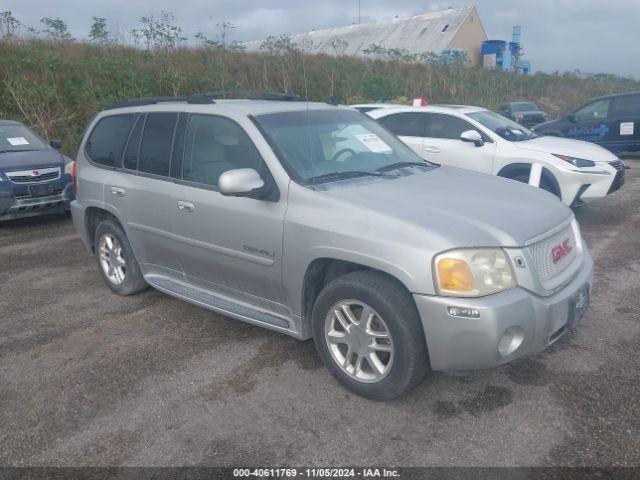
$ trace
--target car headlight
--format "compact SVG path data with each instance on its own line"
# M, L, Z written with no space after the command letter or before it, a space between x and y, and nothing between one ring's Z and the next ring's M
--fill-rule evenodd
M72 175L73 169L73 167L75 163L74 161L70 161L65 165L64 172L65 174Z
M567 156L559 154L551 154L564 161L568 162L577 167L591 167L595 166L595 162L588 160Z
M499 248L479 248L475 249L467 249L451 250L437 255L434 260L434 270L437 290L440 295L462 297L476 297L485 296L512 288L516 286L515 276L511 266L510 261L505 252Z

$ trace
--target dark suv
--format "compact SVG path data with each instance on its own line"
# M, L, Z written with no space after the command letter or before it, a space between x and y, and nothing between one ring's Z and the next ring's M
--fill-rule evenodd
M530 128L531 127L547 121L548 119L548 114L540 109L534 102L511 102L502 105L498 113L518 123L519 124Z
M640 92L612 95L594 99L565 117L539 125L533 129L538 134L578 139L598 144L614 152L631 151L640 151Z
M34 132L19 122L4 120L0 120L0 220L5 220L51 213L60 213L69 211L69 205L73 197L71 169L73 162L58 151L61 146L59 141L52 140L50 145Z

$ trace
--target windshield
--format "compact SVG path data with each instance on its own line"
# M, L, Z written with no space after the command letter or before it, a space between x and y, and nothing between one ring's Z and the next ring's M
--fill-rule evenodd
M502 137L503 138L510 141L522 141L537 137L534 133L526 128L510 120L503 116L493 112L487 111L480 111L466 115Z
M430 168L434 166L422 159L393 135L375 121L354 110L331 109L333 110L319 110L287 112L260 115L255 117L291 176L302 183L306 184L358 176L388 176L393 169L412 165Z
M514 113L515 112L540 111L536 104L529 102L520 102L518 103L512 103L511 105L511 109Z
M38 135L23 125L0 125L0 153L5 152L14 152L46 149L48 146Z

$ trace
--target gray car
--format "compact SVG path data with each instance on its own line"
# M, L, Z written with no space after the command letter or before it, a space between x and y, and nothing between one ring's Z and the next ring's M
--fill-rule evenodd
M490 368L545 349L577 322L587 308L593 277L593 264L571 210L547 192L510 180L426 163L382 126L354 109L294 101L224 100L196 96L178 99L151 99L128 102L102 112L91 121L77 155L77 198L71 205L74 224L109 287L118 294L131 295L151 286L165 293L228 316L302 339L312 338L328 370L347 388L370 399L395 398L416 385L429 370L452 371Z

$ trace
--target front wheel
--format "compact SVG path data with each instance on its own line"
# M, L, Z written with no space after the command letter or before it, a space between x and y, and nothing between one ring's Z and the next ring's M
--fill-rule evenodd
M560 198L560 194L556 190L553 184L546 178L542 177L540 180L539 188L548 192ZM510 177L506 177L520 182L529 184L529 173L520 173Z
M327 369L346 388L364 397L377 400L386 400L398 397L418 384L428 370L426 343L419 316L412 298L397 282L381 274L370 272L355 272L338 278L326 286L317 298L312 315L314 343Z

